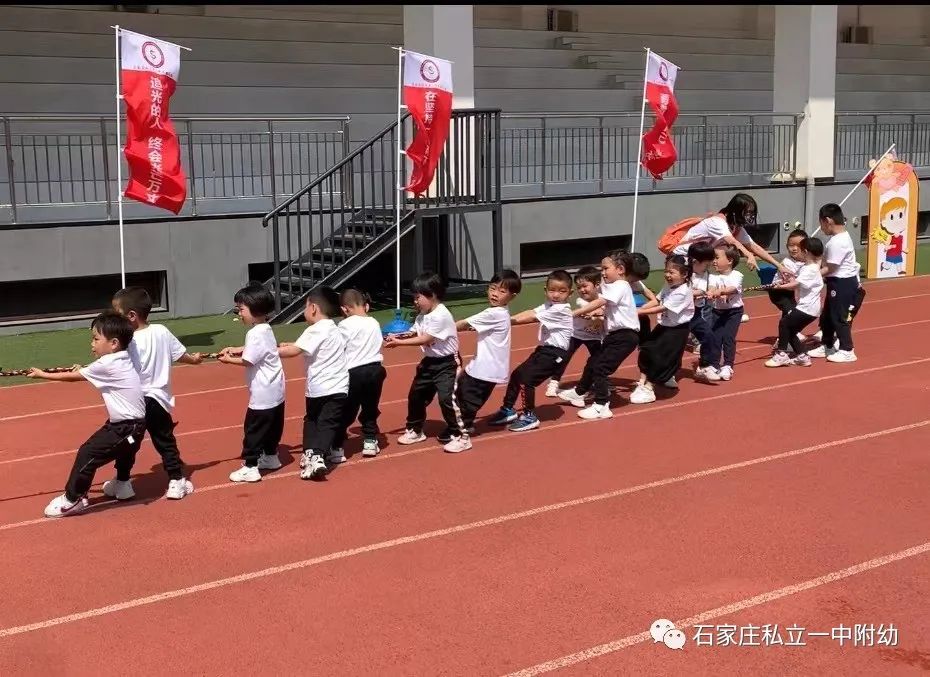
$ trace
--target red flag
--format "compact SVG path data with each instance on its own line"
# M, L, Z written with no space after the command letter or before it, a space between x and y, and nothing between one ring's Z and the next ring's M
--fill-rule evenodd
M130 31L121 31L121 67L122 91L127 113L127 138L124 150L131 175L124 196L179 214L186 198L186 178L180 163L180 145L172 122L169 117L169 100L175 90L180 68L180 47Z
M451 116L453 92L451 62L414 52L406 51L404 55L404 67L403 90L404 102L417 127L413 140L406 149L406 154L413 164L410 180L405 189L419 195L427 191L431 183L449 131Z
M677 118L678 108L674 93L675 82L679 68L650 50L648 54L646 73L646 98L655 115L654 127L643 135L642 164L656 179L661 180L661 175L669 170L677 160L677 154L671 134L671 127Z

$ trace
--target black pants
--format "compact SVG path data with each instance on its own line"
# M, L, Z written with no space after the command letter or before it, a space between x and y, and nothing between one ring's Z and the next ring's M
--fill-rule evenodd
M439 436L444 439L448 437L460 435L463 425L459 408L455 395L455 387L461 363L458 354L442 357L424 357L418 366L408 394L408 412L406 428L421 433L426 419L427 408L437 394L439 406L446 424L446 430Z
M639 345L642 346L650 337L653 330L651 322L651 317L648 315L641 315L639 318L640 325L639 336Z
M575 392L580 396L593 389L596 404L605 405L609 403L609 378L625 359L639 346L640 334L637 330L627 329L618 329L607 334L603 341L600 353L594 359L588 382L583 375L581 381L576 385Z
M347 399L344 410L343 422L334 444L334 448L341 448L345 440L348 428L357 418L361 426L362 435L365 440L377 440L379 434L378 419L380 413L379 404L384 382L388 373L380 361L355 367L349 370L349 387Z
M174 433L175 424L170 413L156 400L150 397L144 397L146 417L145 418L146 428L151 438L154 447L161 458L164 469L171 480L179 480L183 478L183 465Z
M97 469L110 462L115 461L118 481L126 481L130 479L130 473L145 432L145 420L129 420L117 422L107 422L99 429L79 448L65 488L65 495L69 502L74 502L86 495L92 484Z
M248 407L244 422L244 436L242 456L247 467L256 467L261 454L277 456L277 448L282 438L285 420L285 403L282 403L274 408L258 410Z
M568 355L566 350L550 345L539 345L529 357L512 372L505 395L503 403L504 408L513 409L519 394L522 398L523 412L533 412L535 408L535 388L546 380L552 378L563 362L567 362Z
M816 317L804 313L795 308L787 314L783 315L779 323L779 335L777 349L782 352L786 351L789 343L797 356L806 353L797 335L801 331L811 323L815 321Z
M347 399L347 394L336 394L320 397L306 397L306 414L304 418L303 435L303 448L305 452L310 450L325 453L332 449L343 422L343 413Z
M471 428L479 411L489 400L494 389L497 384L495 383L475 378L463 371L458 381L456 389L456 398L460 408L462 421L464 430Z
M850 322L855 318L864 302L866 295L866 291L864 287L860 286L857 290L854 303L850 311Z
M744 311L743 307L724 309L714 309L712 329L715 338L714 343L710 347L708 358L710 365L716 368L720 366L721 352L723 356L723 365L733 367L736 354L736 338ZM702 344L702 357L705 352Z
M690 331L700 344L699 366L703 368L711 365L710 357L716 353L719 362L720 346L719 342L712 330L712 326L700 311L700 308L696 308L695 313L689 325Z
M787 315L796 305L795 295L793 290L776 289L767 291L769 298L773 305L781 312L782 316Z
M552 375L552 379L558 382L562 379L570 361L576 351L582 346L586 347L589 354L589 358L586 363L584 369L586 373L592 366L594 357L601 351L601 340L585 340L579 339L573 336L570 340L569 347L567 352L566 359L559 363L554 374Z
M820 327L822 331L822 344L828 347L832 347L836 339L839 339L840 349L846 351L853 350L853 343L851 331L851 320L852 310L856 307L859 294L859 287L855 277L844 278L826 277L825 282L827 292L825 306L820 319ZM861 306L861 300L857 303Z
M681 366L682 358L690 331L690 323L686 323L673 327L668 327L660 324L653 330L649 341L640 347L638 362L639 369L649 382L655 384L664 384L676 375Z

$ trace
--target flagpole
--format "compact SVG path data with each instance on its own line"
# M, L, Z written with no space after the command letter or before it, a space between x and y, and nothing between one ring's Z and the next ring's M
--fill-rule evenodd
M402 155L401 142L403 71L403 62L404 48L398 48L398 74L397 109L396 156L395 160L396 166L396 175L398 180L395 210L396 252L396 319L400 319L401 299L401 202L404 196L403 184L402 165L401 159Z
M634 187L633 219L630 252L635 251L636 230L637 224L638 207L639 185L643 144L644 124L648 75L648 66L651 49L646 46L646 63L644 71L644 80L642 96L640 127L638 141L638 148L636 168L636 177Z
M122 98L120 86L120 27L116 24L115 28L116 100L116 142L117 154L116 158L117 176L117 189L120 255L121 277L121 287L126 289L126 272L124 238L122 167L120 148L121 138L121 108L120 103Z

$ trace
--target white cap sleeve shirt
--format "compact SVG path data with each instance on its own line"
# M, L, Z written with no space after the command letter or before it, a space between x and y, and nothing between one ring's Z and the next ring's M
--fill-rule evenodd
M568 303L553 303L549 301L533 309L539 323L538 340L539 345L547 345L559 348L564 350L568 350L573 328L573 318L571 308Z
M690 245L699 242L706 242L715 247L724 243L726 237L733 235L738 241L745 246L754 242L744 228L739 228L736 233L731 233L728 223L723 217L715 215L704 219L693 226L682 239L679 245L674 248L673 254L686 256Z
M80 374L100 392L108 413L109 422L117 422L131 420L140 420L145 418L145 408L142 385L139 374L135 368L127 351L119 351L101 357L88 366L80 369Z
M348 393L349 377L345 353L345 341L332 319L324 319L308 327L296 341L296 345L303 351L307 375L305 393L307 398L315 398Z
M690 286L692 290L698 290L706 293L708 289L709 272L706 270L702 273L698 274L696 273L692 275L690 282ZM702 296L694 299L694 304L696 308L700 308L704 306L707 300Z
M585 341L602 340L604 323L596 323L579 315L578 317L573 317L573 326L572 337L578 340ZM575 301L577 308L582 308L591 302L579 297Z
M153 324L136 331L127 351L132 362L139 374L145 396L156 400L166 411L171 412L175 404L175 399L171 391L171 365L186 353L186 348L171 332L166 326Z
M422 350L425 355L432 358L452 356L458 353L459 349L458 337L454 319L446 307L441 303L429 313L418 315L414 323L414 329L418 335L429 335L435 339L432 344L422 346Z
M709 279L709 287L712 289L735 288L736 292L728 295L725 299L721 297L714 299L714 309L727 309L740 308L744 305L742 296L743 280L743 276L741 271L733 270L726 274L712 274Z
M673 288L666 285L660 292L657 298L664 309L660 316L658 321L661 326L672 327L690 323L694 315L695 306L691 289L688 284L682 284Z
M796 276L805 264L805 261L797 261L789 256L784 258L781 263L783 267ZM778 284L786 281L781 274L781 272L777 272L773 279L773 283Z
M476 355L465 368L466 373L476 379L488 382L502 384L508 382L510 369L511 325L511 318L507 307L489 307L465 320L477 332L477 342Z
M856 259L852 239L847 230L829 238L825 244L823 259L825 263L837 266L835 272L827 277L845 278L859 277L859 265Z
M640 324L631 285L626 281L621 279L614 282L601 284L600 296L606 300L604 316L605 328L607 333L622 329L631 329L639 332Z
M374 363L381 363L383 359L382 351L383 339L380 326L375 318L367 316L348 316L337 325L345 341L345 346L347 368L351 370L356 367Z
M248 365L246 371L246 380L250 391L249 410L265 410L277 407L285 401L285 382L281 360L278 353L277 343L272 328L266 323L254 325L247 333L242 358Z
M824 284L818 263L811 263L803 266L797 274L798 288L798 295L797 310L813 317L818 317L822 311L821 294Z

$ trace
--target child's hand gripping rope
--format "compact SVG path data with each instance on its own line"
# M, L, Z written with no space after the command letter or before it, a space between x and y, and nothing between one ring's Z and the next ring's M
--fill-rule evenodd
M48 374L69 372L76 371L84 367L85 365L76 364L71 366L48 367L40 369L34 368L10 370L0 370L0 378L5 377L19 377L24 376L34 378L36 372L43 372ZM220 353L211 353L206 355L195 354L200 356L204 359L217 359Z

